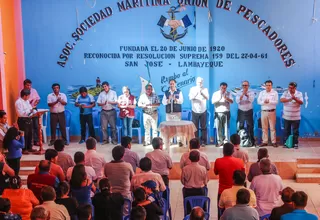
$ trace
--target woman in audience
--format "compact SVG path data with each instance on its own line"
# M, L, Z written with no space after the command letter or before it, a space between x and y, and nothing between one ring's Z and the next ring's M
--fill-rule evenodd
M100 192L96 194L95 195L92 199L92 203L94 207L95 219L96 220L122 220L122 214L123 216L122 208L123 204L124 206L124 200L123 196L119 193L112 193L112 188L110 184L110 181L106 178L104 178L99 181L99 186Z
M92 207L90 204L84 204L86 205L79 206L78 209L77 214L78 220L92 220L93 218L92 214L91 213L93 212Z
M85 171L85 166L82 164L77 164L74 168L72 174L70 182L71 190L71 195L78 201L79 205L83 205L88 204L92 205L92 202L90 194L91 191L95 193L96 189L96 188L91 180L89 180Z
M141 207L142 206L138 206L133 208L132 208L130 216L130 220L145 220L146 218L146 214L147 216L145 208Z
M64 205L68 211L69 214L71 218L71 220L76 220L77 218L77 211L78 203L76 199L68 196L69 194L70 188L69 184L65 181L59 183L57 193L58 198L54 201L58 204Z
M5 158L3 154L0 153L0 195L2 195L4 189L9 188L9 178L10 176L14 176L15 174L14 170L6 164Z
M21 179L19 176L15 176L10 178L10 189L5 189L3 193L2 197L10 199L11 203L11 211L14 213L21 215L22 219L24 220L28 220L30 219L30 215L33 208L34 207L40 203L31 190L27 189L21 188Z
M9 199L5 198L0 198L0 219L7 220L20 220L22 219L20 215L16 214L13 214L9 212L10 208L11 208L11 204Z
M10 167L15 171L15 175L19 175L20 167L20 160L22 156L22 150L24 147L24 132L19 131L16 127L12 127L10 128L9 128L4 138L3 143L3 147L8 150L7 158L7 162Z
M147 213L146 220L159 220L161 215L163 215L163 211L157 204L153 203L149 200L146 199L146 193L144 189L140 187L133 191L133 193L135 199L132 205L133 207L140 206L144 207Z

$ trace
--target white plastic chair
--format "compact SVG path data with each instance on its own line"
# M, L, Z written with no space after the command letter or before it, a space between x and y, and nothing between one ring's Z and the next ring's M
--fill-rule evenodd
M47 134L46 130L47 132L48 118L48 112L45 112L42 116L41 114L42 125L43 141L45 143L47 143Z

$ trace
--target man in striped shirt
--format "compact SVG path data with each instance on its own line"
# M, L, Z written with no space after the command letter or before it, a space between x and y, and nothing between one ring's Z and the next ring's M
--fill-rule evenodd
M285 143L290 134L291 136L291 127L293 130L293 144L295 149L298 149L299 126L300 125L301 113L301 107L300 107L303 103L303 96L301 92L296 90L297 85L298 84L294 82L290 82L288 88L288 90L284 92L280 99L284 106L283 110L283 114L282 116L284 120L284 141Z

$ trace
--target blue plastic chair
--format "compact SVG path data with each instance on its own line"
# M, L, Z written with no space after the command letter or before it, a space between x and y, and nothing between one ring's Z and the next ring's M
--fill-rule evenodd
M167 208L169 216L169 219L172 220L172 213L170 199L170 188L168 187L166 187L166 196L165 200L167 203Z
M137 109L136 107L135 110L135 119L139 121L140 122L140 126L136 128L132 128L132 132L136 130L138 133L138 143L140 144L142 143L141 128L143 123L142 114L141 110Z
M205 213L205 218L204 216L205 220L209 220L210 218L210 214L206 212ZM190 218L190 214L186 216L185 217L183 220L189 220Z
M272 214L267 214L265 215L261 217L260 216L260 220L269 220L269 218L271 215Z
M66 136L67 142L69 145L70 141L70 132L71 118L72 114L71 111L66 109L64 112L66 121ZM61 132L60 131L59 122L57 125L56 131L57 130L58 137L59 137Z
M164 206L162 207L163 213L162 217L161 215L161 220L168 220L169 218L168 214L167 216L168 210L168 203L166 199L162 198L164 203Z
M123 210L126 205L128 208L128 215L124 216L123 215L123 220L129 219L128 220L130 219L130 215L132 207L132 203L130 199L126 199L125 197L124 201L124 205L122 207L122 212L123 214Z
M202 207L206 212L210 213L210 198L206 196L192 196L184 198L184 214L186 217L187 213L187 204L189 203L191 207L191 209L197 206Z
M181 119L184 120L190 121L192 116L191 111L192 110L187 109L183 109L181 115Z
M262 128L259 128L259 124L258 120L261 120L261 111L257 111L259 112L254 113L254 130L255 134L257 130L258 133L257 138L258 141L260 138L260 142L259 143L263 142L262 141Z
M103 139L103 135L101 127L101 123L100 118L101 110L98 109L98 110L93 111L92 115L93 117L93 122L94 130L98 130L100 143L102 143Z

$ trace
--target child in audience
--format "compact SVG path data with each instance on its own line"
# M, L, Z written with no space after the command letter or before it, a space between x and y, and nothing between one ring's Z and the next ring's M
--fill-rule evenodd
M71 220L76 220L78 203L76 199L74 198L69 197L70 188L69 184L65 181L59 183L57 193L57 197L58 197L55 201L57 204L64 205L68 211L69 214L71 218Z

